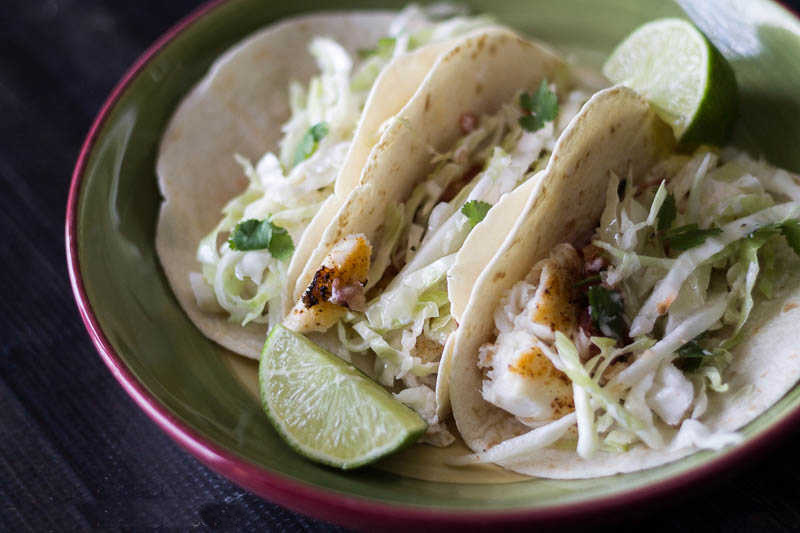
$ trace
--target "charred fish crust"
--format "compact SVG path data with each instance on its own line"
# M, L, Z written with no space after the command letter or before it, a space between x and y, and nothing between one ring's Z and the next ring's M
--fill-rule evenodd
M372 248L364 234L352 234L338 241L331 249L325 259L311 277L311 281L284 321L284 326L301 333L313 331L323 332L336 323L348 310L363 311L366 303L364 291L369 270Z
M321 302L328 301L332 291L332 286L335 276L335 272L334 268L323 266L316 271L312 280L302 297L302 302L306 308L310 308Z

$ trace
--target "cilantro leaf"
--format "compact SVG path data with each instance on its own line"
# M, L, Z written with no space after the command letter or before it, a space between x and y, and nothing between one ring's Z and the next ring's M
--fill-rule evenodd
M520 95L520 105L524 111L529 112L519 119L520 126L527 131L534 132L542 128L546 122L553 121L556 117L558 113L558 103L556 94L550 90L546 80L543 79L536 93L532 94L525 92Z
M268 249L271 255L277 259L282 260L288 259L294 250L294 246L291 238L286 229L275 225L268 220L249 219L238 224L230 236L228 242L231 249L241 251Z
M762 245L769 239L782 233L783 223L776 223L763 226L755 230L747 235L747 239L758 242L758 246Z
M267 247L271 239L272 231L271 224L262 224L262 221L255 219L249 219L239 223L231 233L228 242L231 249L243 251L263 249Z
M534 109L533 95L524 91L520 96L520 105L523 110L530 112Z
M703 348L702 347L699 342L699 336L680 347L677 351L678 355L682 357L697 358L704 357L712 354L711 352Z
M269 244L269 250L271 255L277 259L282 261L287 260L290 258L294 250L294 245L291 237L286 229L278 226L273 226L272 238Z
M292 164L293 167L310 157L316 150L319 142L328 134L329 128L326 122L321 122L312 126L301 139L295 151Z
M524 115L518 119L519 125L525 130L529 132L534 132L539 130L544 126L544 122L539 119L538 116L532 115Z
M310 132L307 132L301 139L295 150L292 163L292 167L297 165L309 157L315 150L317 146Z
M702 347L699 342L702 335L692 340L680 347L677 351L679 357L676 362L679 367L680 368L685 371L695 371L701 366L703 358L712 355L712 352Z
M716 227L705 229L700 229L696 223L694 223L664 231L663 235L665 242L666 240L672 250L683 251L690 249L703 244L708 237L720 234L722 230Z
M461 209L461 213L467 217L471 228L474 227L483 220L492 206L490 203L478 200L471 200L464 204Z
M317 142L321 141L328 134L329 130L328 124L324 122L320 122L311 127L309 131L314 141Z
M787 242L797 255L800 255L800 220L796 219L791 219L784 222L781 227L781 231Z
M627 336L627 325L624 320L623 315L623 304L621 294L617 291L609 289L601 285L594 285L589 287L588 292L588 297L590 309L590 316L594 325L604 335L618 340L623 339Z
M672 193L669 193L662 204L657 216L658 220L657 229L660 231L665 231L669 229L674 221L677 213L675 197Z
M787 221L762 226L748 235L748 239L753 239L764 242L775 235L782 234L785 238L790 247L794 250L796 254L800 255L800 220L796 219L788 219Z

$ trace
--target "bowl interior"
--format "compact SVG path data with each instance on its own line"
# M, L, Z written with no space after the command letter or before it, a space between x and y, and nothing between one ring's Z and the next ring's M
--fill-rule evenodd
M160 136L175 106L221 52L254 30L285 16L316 7L310 0L266 3L259 0L231 0L212 9L172 40L133 79L108 114L88 157L75 213L80 271L88 300L107 339L132 374L175 418L209 441L255 465L314 486L387 503L474 510L542 507L606 495L656 482L701 465L721 455L705 452L650 471L584 481L525 480L510 485L430 482L399 476L374 467L346 474L312 464L292 452L273 431L254 396L244 388L227 362L224 350L204 338L181 311L160 268L154 249L154 230L160 200L153 169ZM777 165L800 171L800 91L800 23L784 9L764 1L741 2L741 11L714 9L714 3L697 0L686 8L731 61L736 71L741 90L741 116L733 142L762 154ZM619 40L640 23L663 16L685 16L679 5L661 0L515 0L500 3L478 0L469 2L476 11L486 11L527 34L550 43L583 62L598 66ZM800 390L795 389L744 430L749 439L760 434L798 406ZM373 3L332 0L325 6L331 9L377 6ZM385 1L379 6L398 8L401 2Z

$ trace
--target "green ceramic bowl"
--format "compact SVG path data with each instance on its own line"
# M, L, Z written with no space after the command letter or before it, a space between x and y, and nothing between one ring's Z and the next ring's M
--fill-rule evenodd
M400 476L375 467L348 474L315 465L294 454L272 429L255 396L247 390L224 351L201 335L180 309L161 270L154 249L154 228L160 200L153 166L161 133L180 99L202 77L215 58L246 35L285 16L318 7L311 0L266 3L261 0L230 0L212 3L189 16L153 45L129 71L106 102L89 134L75 169L67 210L67 249L71 280L80 312L98 351L120 383L156 423L205 464L265 498L315 516L345 524L365 526L453 525L575 520L656 499L734 466L772 441L800 419L800 388L795 389L744 429L746 443L721 453L702 452L672 464L637 473L582 481L529 480L489 484L431 482ZM642 22L665 16L690 16L731 61L740 85L741 115L733 142L797 172L800 166L800 21L787 10L766 0L703 0L680 2L687 9L665 0L520 0L500 2L477 0L468 2L477 11L494 12L500 20L557 47L583 62L599 66L616 43ZM325 8L400 7L401 3L331 0Z

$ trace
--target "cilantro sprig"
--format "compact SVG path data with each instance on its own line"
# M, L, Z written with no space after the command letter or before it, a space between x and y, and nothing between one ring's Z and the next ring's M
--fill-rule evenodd
M677 213L676 203L674 195L669 193L660 207L657 217L658 221L657 226L658 231L665 231L670 229L676 217Z
M775 235L782 234L789 245L799 257L800 255L800 220L796 219L789 219L783 222L768 225L760 228L748 235L748 239L755 239L765 241Z
M534 132L542 128L546 122L553 121L556 117L558 113L558 103L556 94L550 90L546 79L542 81L536 92L532 94L525 92L520 95L520 105L527 113L518 119L520 126L527 131Z
M470 227L474 227L483 220L492 206L491 204L480 200L471 200L464 204L461 209L461 213L467 217Z
M695 371L701 367L704 358L711 356L713 352L702 347L700 343L702 335L695 338L682 346L677 350L678 358L676 362L681 369L685 371Z
M293 167L307 159L316 151L318 144L329 132L329 128L327 122L321 122L312 126L301 139L295 151L292 163Z
M658 212L657 219L657 227L658 233L671 250L678 251L684 251L703 244L708 237L720 234L722 230L716 227L702 229L695 223L689 224L675 228L672 227L677 215L676 201L674 196L671 192L664 200Z
M602 332L602 334L618 340L623 339L627 336L627 325L623 317L624 308L621 294L617 291L607 288L602 285L594 285L589 287L588 292L588 297L590 309L590 316L595 327Z
M681 226L676 228L672 228L677 212L674 195L670 193L665 199L658 213L657 230L663 241L674 251L684 251L703 244L708 237L722 234L722 228L714 227L701 230L696 223ZM783 235L789 245L798 256L800 256L800 219L789 219L782 222L763 226L749 234L747 238L764 241L776 235Z
M796 254L800 256L800 220L796 219L791 219L784 222L781 227L781 231L787 242Z
M247 251L267 249L273 257L279 260L284 260L289 258L294 250L293 241L285 228L275 225L269 220L251 219L238 223L230 236L228 242L231 249L239 251Z
M703 244L708 237L718 235L722 233L722 229L715 227L704 229L699 228L696 223L686 225L664 231L662 235L663 239L667 242L671 250L680 251L684 251Z

